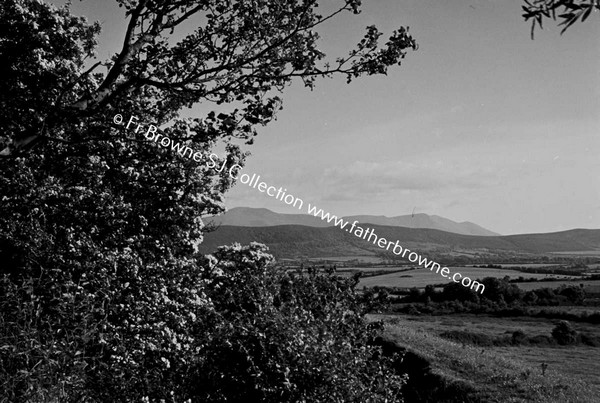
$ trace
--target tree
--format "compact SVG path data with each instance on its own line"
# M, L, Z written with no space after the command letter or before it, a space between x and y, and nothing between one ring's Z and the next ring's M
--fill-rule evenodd
M444 301L463 301L479 302L479 297L476 292L469 288L465 287L459 283L452 282L445 285L441 294L440 299ZM487 296L487 290L486 293Z
M536 25L543 29L543 19L561 20L558 26L564 26L561 31L562 35L569 27L579 20L583 23L590 16L592 12L600 10L600 3L596 0L525 0L526 5L522 7L525 13L523 15L526 21L531 20L531 36L533 40Z
M521 345L525 341L527 337L525 333L521 330L517 330L512 333L511 342L514 345Z
M208 125L199 121L179 121L178 134L190 141L209 140L217 136L250 139L256 134L254 126L272 121L280 99L271 92L283 89L294 78L302 79L305 85L312 88L317 78L339 73L344 74L349 81L362 75L385 74L388 67L399 63L407 49L416 49L416 43L405 28L396 30L382 49L378 45L381 34L375 26L370 26L356 49L332 62L321 63L325 56L317 47L318 34L315 28L344 11L359 13L360 0L344 0L338 9L326 15L317 14L318 1L314 0L292 1L274 1L159 0L116 0L126 11L129 21L121 51L110 62L94 64L87 72L81 70L83 59L92 55L93 36L98 32L98 25L87 26L82 20L75 21L66 10L58 11L53 8L31 0L9 0L3 7L3 16L20 29L8 33L9 46L14 45L7 83L27 101L30 87L21 88L13 86L22 79L41 78L41 74L56 75L59 82L42 83L45 91L39 95L33 118L29 115L20 117L9 125L3 121L2 131L9 134L8 145L2 153L10 155L51 134L55 136L67 120L81 122L84 117L97 116L105 126L114 111L144 112L147 121L163 124L175 119L179 110L198 102L211 102L244 106L213 117ZM185 22L192 19L204 22L175 45L170 37ZM93 73L100 64L109 67L108 74ZM57 137L66 142L74 135L69 131ZM12 70L27 59L26 69L18 72ZM64 39L71 45L62 52L57 52ZM32 51L42 55L42 60L30 57ZM20 37L25 29L34 39ZM67 72L60 70L67 63L71 69Z
M584 289L580 287L574 286L562 286L559 290L558 294L565 297L572 303L578 305L582 304L586 297L586 293Z
M523 297L523 302L530 305L536 305L539 299L537 295L534 291L526 291Z
M486 286L484 297L492 301L498 302L501 301L509 304L515 301L519 301L522 299L523 293L518 287L518 286L509 282L509 277L506 276L502 279L491 277L487 277L482 280L482 283Z
M198 400L201 392L183 388L196 370L207 367L206 357L233 340L216 337L235 328L232 310L244 300L233 295L230 300L221 300L218 295L233 282L241 294L263 291L274 298L285 291L273 289L277 275L262 270L273 263L264 249L253 247L203 257L196 251L205 230L202 216L223 211L223 195L234 183L226 170L218 172L146 141L112 121L116 113L137 117L137 121L163 127L162 134L206 155L220 142L226 143L226 154L218 162L243 165L246 155L237 141L251 143L259 127L270 122L281 105L280 93L296 78L312 89L318 78L341 74L349 81L364 75L385 74L390 66L399 64L408 49L416 49L416 43L404 27L394 32L383 46L379 46L380 32L372 26L350 54L327 62L317 45L317 27L343 12L359 13L360 0L344 0L330 14L318 15L316 1L116 0L129 18L122 48L110 61L91 63L99 26L39 0L4 0L0 8L0 53L3 57L0 99L0 258L4 265L0 267L0 379L7 401L81 401L99 395L103 401L173 399L170 391ZM364 345L368 326L348 286L335 295L337 303L348 308L327 318L318 315L280 338L297 355L266 363L252 361L255 375L279 365L309 363L318 371L325 370L299 346L312 338L302 339L302 330L309 333L333 320L341 326L335 336L319 336L333 347L324 354L331 363L353 354L358 375L346 396L338 395L340 374L326 364L334 378L319 379L320 393L330 390L339 402L373 393L374 401L387 395L364 379L376 379L377 366L365 360L374 349ZM291 308L278 311L275 319L287 324L316 309L326 309L318 295L320 280L313 276L300 288L314 291ZM261 327L269 322L250 322L254 312L245 308L234 319L248 324L247 330L235 329L237 349L278 348L260 338ZM266 395L283 389L269 382L289 380L291 390L301 390L305 378L293 376L293 367L289 376L282 370L258 385ZM204 119L181 119L180 110L199 102L217 105ZM251 282L235 282L236 277L252 269L258 271ZM178 41L183 23L202 23ZM270 301L264 301L268 313L277 311ZM219 393L236 392L220 385Z

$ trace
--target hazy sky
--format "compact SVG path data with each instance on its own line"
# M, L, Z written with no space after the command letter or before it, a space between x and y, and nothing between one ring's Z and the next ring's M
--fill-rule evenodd
M394 216L414 212L440 215L456 221L471 221L502 234L555 231L574 228L600 228L600 14L592 15L586 23L573 25L562 37L551 23L532 40L529 36L530 25L522 20L520 0L364 0L362 15L344 15L322 29L322 50L333 57L346 54L361 38L367 25L375 24L388 35L397 26L408 26L421 48L408 54L401 67L393 68L387 76L362 78L347 86L343 77L320 81L313 92L294 84L284 95L284 107L275 123L260 130L244 172L259 174L266 183L287 188L289 193L338 215L368 214ZM111 8L112 1L89 0L73 4L73 11L104 23L99 56L106 57L118 48L124 28L122 10ZM265 207L278 212L298 212L279 201L240 183L227 195L227 206Z

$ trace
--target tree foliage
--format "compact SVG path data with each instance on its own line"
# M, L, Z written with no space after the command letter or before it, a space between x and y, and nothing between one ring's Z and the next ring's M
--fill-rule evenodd
M381 32L370 26L354 51L329 61L318 48L318 26L343 12L359 13L360 0L341 0L333 11L320 16L317 1L117 0L129 18L121 50L109 61L92 62L99 26L39 0L4 0L0 6L0 53L3 59L0 98L0 301L0 382L3 399L10 401L186 401L239 401L248 394L264 401L394 401L401 383L386 368L384 361L371 361L374 351L366 342L372 331L351 285L329 276L295 277L271 270L272 258L259 246L225 248L206 258L196 251L205 230L202 216L223 211L223 194L234 184L225 169L222 174L130 135L111 121L116 112L136 116L139 121L162 126L164 134L206 154L224 142L223 163L243 165L246 155L239 141L250 143L261 125L270 123L281 106L280 92L296 78L312 89L318 78L340 73L349 81L364 75L384 74L417 45L406 29L400 28L380 47ZM182 118L181 111L197 102L216 106L203 118Z
M199 121L181 122L183 138L194 140L209 140L215 137L251 139L256 133L254 126L272 121L280 99L272 91L282 89L296 77L302 79L307 86L312 87L316 78L341 73L351 80L362 75L385 74L388 67L399 63L408 49L416 49L416 43L403 26L393 33L383 47L378 46L381 35L375 26L368 27L365 36L349 54L328 62L324 60L325 54L318 49L318 26L342 12L359 13L360 0L339 0L340 7L325 15L317 14L318 1L312 0L292 1L146 0L116 0L126 11L129 20L121 51L105 64L109 71L105 74L93 73L102 63L95 64L87 71L81 71L82 60L91 56L93 37L99 27L95 24L89 26L79 19L73 20L65 9L59 11L34 0L8 0L3 6L3 18L10 17L13 23L5 26L18 25L39 40L23 48L14 49L12 68L8 68L8 85L15 85L23 73L38 80L43 72L62 77L60 82L38 82L47 91L39 96L46 101L34 109L37 119L24 116L14 123L13 130L7 131L4 123L1 128L9 135L4 154L11 154L51 133L63 140L70 140L71 132L55 134L66 114L79 123L82 118L117 111L145 112L146 120L163 124L173 120L181 108L205 101L238 106L221 115L208 127ZM183 24L190 21L202 22L179 40L174 39L176 32L181 34ZM19 41L17 32L12 31L8 46ZM57 70L63 64L72 65L67 74ZM64 41L72 45L63 51L59 49ZM52 19L52 24L41 21L44 15ZM31 58L32 51L46 57ZM21 66L27 57L32 64Z
M593 12L600 10L600 2L597 0L525 0L525 5L522 7L524 12L523 16L526 21L531 20L531 36L533 40L536 24L541 30L544 19L560 20L559 26L563 26L561 33L562 34L577 21L585 22Z

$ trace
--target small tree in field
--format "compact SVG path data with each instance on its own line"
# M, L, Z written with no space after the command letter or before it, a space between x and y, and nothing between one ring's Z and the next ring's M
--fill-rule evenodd
M552 336L559 344L564 345L574 344L577 340L577 332L568 321L559 321L552 331Z

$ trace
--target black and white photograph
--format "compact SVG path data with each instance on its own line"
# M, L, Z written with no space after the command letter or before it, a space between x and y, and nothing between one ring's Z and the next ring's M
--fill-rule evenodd
M0 403L600 403L600 0L0 0Z

